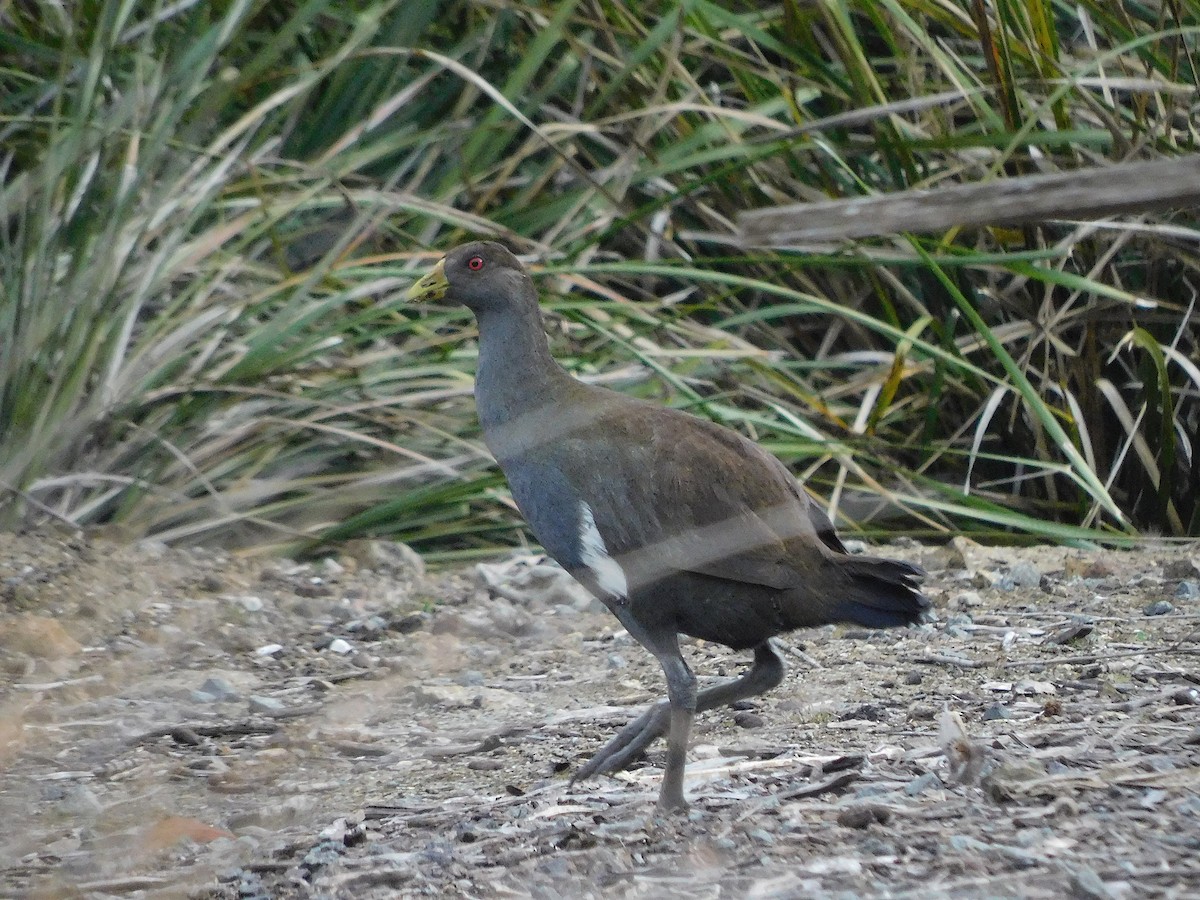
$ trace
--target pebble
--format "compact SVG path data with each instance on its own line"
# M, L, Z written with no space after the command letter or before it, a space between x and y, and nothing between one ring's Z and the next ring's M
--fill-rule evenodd
M473 758L467 761L467 768L476 771L498 771L504 768L505 764L502 760L489 758Z
M238 699L238 692L226 679L218 677L208 677L199 689L199 693L207 695L213 700L233 700Z
M951 602L952 607L958 609L964 609L981 606L983 602L980 594L975 591L968 591L956 595Z
M905 792L909 797L914 797L919 795L930 789L936 788L940 788L942 784L941 780L937 774L933 772L928 772L919 776L908 783L905 788Z
M1174 595L1177 599L1192 600L1200 598L1200 582L1188 580L1179 582Z
M607 664L610 669L622 669L628 666L627 660L620 653L609 653L607 656Z
M484 684L485 680L483 673L477 670L464 670L455 680L458 684L466 686L479 686Z
M982 717L983 721L988 721L1003 720L1011 718L1011 712L1005 705L998 703L992 703L984 712Z
M1175 608L1169 601L1163 600L1158 600L1149 604L1143 609L1143 613L1148 616L1160 616L1169 614L1173 612Z
M253 696L249 698L248 706L251 713L258 713L262 714L276 712L284 708L284 703L276 698L260 696Z
M890 811L885 807L872 804L864 804L847 807L837 815L837 823L845 827L863 829L874 823L885 824L891 817Z
M1026 561L1022 561L1011 567L1008 577L1014 587L1030 588L1039 587L1041 580L1041 573L1034 565Z
M909 671L904 677L904 685L918 685L922 684L923 678L922 673L918 671Z
M751 729L762 727L765 723L763 717L754 712L746 711L739 711L734 716L734 720L735 724L742 728Z
M91 818L100 814L103 810L103 804L93 792L83 785L76 785L68 790L59 805L60 810L74 818Z
M343 655L352 652L353 648L351 644L342 638L336 638L329 643L328 648L331 652Z
M1082 898L1089 900L1109 900L1114 896L1094 870L1087 866L1082 866L1075 872L1071 882L1071 893L1073 897Z
M284 649L283 645L276 643L272 643L260 647L254 651L255 655L260 657L275 656L281 653Z
M236 603L240 605L245 611L252 613L261 612L264 608L265 604L262 598L254 595L245 595L234 598Z
M387 624L388 629L404 634L409 633L427 628L432 617L429 613L422 611L414 611L392 619Z

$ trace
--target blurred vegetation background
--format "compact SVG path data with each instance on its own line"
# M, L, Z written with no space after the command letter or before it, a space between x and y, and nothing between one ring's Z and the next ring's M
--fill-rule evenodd
M26 2L0 4L0 528L48 520L111 527L131 537L292 549L320 540L387 533L441 559L483 554L524 540L517 516L480 440L470 397L474 325L464 310L406 309L401 292L442 250L470 237L498 236L535 261L555 352L578 375L706 415L748 434L782 458L847 529L932 538L964 532L986 540L1124 541L1137 534L1200 535L1199 228L1195 209L1021 228L971 228L776 251L742 249L736 240L737 213L787 202L868 195L1194 153L1200 136L1200 1L1017 0L706 2L367 0L360 2Z

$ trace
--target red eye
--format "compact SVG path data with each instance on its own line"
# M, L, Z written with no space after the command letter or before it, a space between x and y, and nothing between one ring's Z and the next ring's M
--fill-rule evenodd
M468 262L468 267L473 271L480 271L484 266L484 260L480 257L476 256L471 258Z

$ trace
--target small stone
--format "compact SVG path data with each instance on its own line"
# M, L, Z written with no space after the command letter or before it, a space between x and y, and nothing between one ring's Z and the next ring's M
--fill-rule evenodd
M1185 558L1175 559L1162 562L1162 573L1165 578L1172 579L1194 579L1200 571L1200 556L1195 561Z
M1069 624L1045 637L1042 643L1063 645L1078 639L1086 637L1094 631L1094 625L1091 621L1080 619Z
M251 713L266 714L277 712L283 709L285 705L282 701L274 698L261 696L253 696L249 698L248 706Z
M1200 705L1200 690L1193 687L1186 687L1176 690L1171 696L1172 701L1177 705Z
M992 703L984 712L982 717L983 721L990 721L1003 720L1011 718L1011 712L1005 705L998 703Z
M265 604L261 597L251 595L237 596L234 600L246 611L252 613L261 612L264 608Z
M908 796L913 797L917 796L930 789L938 788L942 787L942 783L938 775L933 772L927 772L915 778L906 785L905 792Z
M848 553L856 555L862 554L866 552L866 543L860 540L844 540L843 545Z
M401 634L406 634L427 628L432 617L429 613L422 611L414 611L395 618L388 618L386 627Z
M607 664L610 669L622 669L627 667L628 663L624 657L618 653L609 653L607 656Z
M983 602L980 593L973 591L968 591L956 595L951 602L951 606L956 609L966 609L981 606Z
M1177 586L1174 595L1177 599L1186 600L1191 600L1200 599L1200 582L1196 581L1189 580L1181 581Z
M210 696L216 700L231 700L239 698L236 690L228 681L223 678L215 677L210 677L200 686L199 691Z
M254 651L256 656L265 657L273 657L279 655L284 649L283 645L276 643L272 643L260 647Z
M59 804L59 809L63 812L75 817L91 818L103 812L103 805L95 794L85 786L77 785L68 789L64 797Z
M762 727L765 723L763 717L754 712L746 711L739 711L734 716L734 720L735 724L742 728L751 729Z
M182 746L199 746L203 743L203 739L191 728L185 725L179 725L171 730L170 735L175 742Z
M477 670L466 670L455 679L458 684L466 686L479 686L484 684L485 680L483 673Z
M840 812L837 817L837 823L845 827L857 829L863 829L875 823L884 824L891 818L890 810L885 807L873 804L863 804L848 807Z
M225 583L219 576L210 573L203 576L200 580L198 585L200 590L210 593L219 593L225 589Z
M354 651L350 643L341 638L337 638L328 643L328 648L331 652L343 655Z
M332 558L325 558L321 564L321 569L326 576L333 577L345 574L346 570L344 566L336 560Z
M504 761L486 757L468 759L467 768L476 771L497 771L504 768Z
M1022 561L1011 567L1008 577L1015 587L1028 588L1034 588L1039 586L1041 581L1041 574L1035 566L1028 562Z
M1071 881L1071 895L1082 900L1110 900L1114 896L1094 870L1087 866L1081 866L1074 874Z
M904 677L904 685L918 685L922 684L923 678L922 673L918 671L909 671Z
M1160 616L1169 614L1173 612L1175 608L1169 601L1163 600L1158 600L1149 604L1143 609L1143 613L1148 616Z

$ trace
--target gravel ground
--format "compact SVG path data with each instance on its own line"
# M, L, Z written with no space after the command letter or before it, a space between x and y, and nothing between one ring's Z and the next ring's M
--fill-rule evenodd
M983 548L960 539L945 547L891 546L885 552L926 565L937 622L885 633L834 626L781 639L790 668L786 682L761 700L698 716L688 768L689 816L663 818L654 812L663 746L628 772L568 788L569 774L662 689L661 671L612 619L553 569L531 558L464 572L427 574L407 547L362 542L327 560L298 563L46 532L0 538L0 897L380 898L385 897L1200 897L1200 555L1197 546L1096 553L1059 548ZM737 675L749 660L720 646L688 642L688 655L700 679Z

